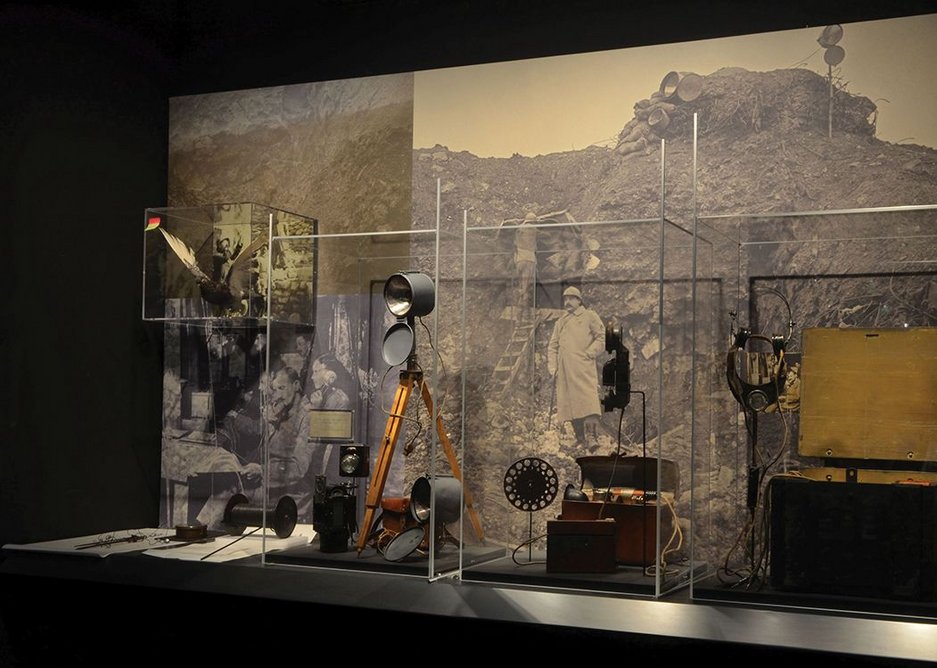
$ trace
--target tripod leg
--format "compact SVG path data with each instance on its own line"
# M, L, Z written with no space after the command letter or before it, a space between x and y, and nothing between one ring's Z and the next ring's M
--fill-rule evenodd
M380 505L403 419L413 387L412 379L402 377L396 391L390 414L387 421L376 465L369 484L364 519L360 528L357 544L358 554L362 551L366 545L372 526L376 512Z
M456 479L463 483L463 491L466 508L475 533L480 541L484 542L484 532L480 520L474 508L473 498L469 490L463 481L461 470L454 450L445 429L441 415L437 415L435 420L437 432L453 474ZM430 415L433 415L433 401L428 387L425 383L421 383L421 394Z

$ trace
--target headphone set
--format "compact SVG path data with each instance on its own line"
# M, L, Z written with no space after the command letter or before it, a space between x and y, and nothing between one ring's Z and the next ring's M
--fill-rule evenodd
M749 330L743 328L738 331L734 338L734 342L727 354L727 378L730 390L737 401L747 410L762 412L778 401L780 381L785 372L784 352L786 343L783 337L754 334ZM773 353L748 351L746 347L749 342L758 340L770 343ZM744 376L739 369L743 367L745 371Z
M763 412L778 402L779 394L785 374L785 357L786 347L792 335L794 323L792 319L790 305L786 298L779 292L770 288L765 289L781 298L784 302L788 312L788 338L777 335L769 336L753 333L750 329L741 328L733 335L733 342L726 356L726 370L728 385L734 397L746 411ZM750 350L750 343L758 341L770 345L770 352Z

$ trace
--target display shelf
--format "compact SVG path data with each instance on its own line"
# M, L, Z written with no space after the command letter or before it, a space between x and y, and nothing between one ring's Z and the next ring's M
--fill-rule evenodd
M523 587L502 583L443 580L428 586L422 577L398 577L385 573L262 565L259 558L212 564L157 559L136 555L116 555L104 560L5 552L0 571L7 595L2 606L6 628L12 635L25 625L75 639L67 645L69 660L82 655L96 661L115 644L109 640L104 650L94 630L143 601L177 608L170 626L129 628L120 638L129 645L140 646L142 637L190 643L193 624L211 637L225 637L231 629L230 615L205 615L221 606L257 620L259 637L303 637L312 619L336 641L353 641L365 626L412 623L443 651L451 645L452 634L469 635L476 640L521 636L529 650L547 655L561 642L588 642L593 652L653 652L656 658L686 659L688 654L734 659L785 658L857 665L895 665L905 661L937 661L937 626L898 617L822 613L805 609L775 609L692 601L685 587L665 599L599 596L592 592ZM269 657L270 642L222 644L240 657ZM52 606L47 611L22 606L23 599L39 595ZM69 605L77 601L94 614L76 617ZM34 653L47 646L45 639L29 648Z

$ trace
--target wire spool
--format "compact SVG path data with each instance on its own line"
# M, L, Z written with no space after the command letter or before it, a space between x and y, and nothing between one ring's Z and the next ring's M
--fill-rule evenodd
M556 472L550 464L541 459L533 457L525 457L513 463L506 471L503 482L503 488L506 498L515 508L527 512L534 512L546 508L555 499L558 488L558 477Z
M191 542L206 540L208 533L207 526L203 524L194 524L190 525L175 525L175 540Z
M260 527L264 525L264 508L259 506L249 506L247 497L242 494L236 494L227 502L223 518L223 523L226 530L230 535L241 535L248 526ZM272 527L277 537L286 538L291 535L297 522L298 512L295 501L289 496L281 497L272 513L268 512L273 518Z

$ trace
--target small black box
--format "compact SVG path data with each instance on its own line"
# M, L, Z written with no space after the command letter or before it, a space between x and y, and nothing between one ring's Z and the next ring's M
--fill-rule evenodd
M551 520L547 522L547 545L546 572L551 573L608 573L615 572L617 567L615 557L615 540L616 522L610 518L603 520Z

